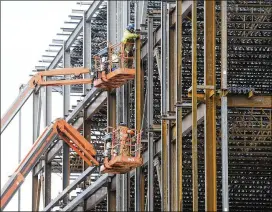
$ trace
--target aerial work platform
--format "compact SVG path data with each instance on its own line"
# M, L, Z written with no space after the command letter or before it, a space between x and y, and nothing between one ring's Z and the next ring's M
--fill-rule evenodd
M117 129L106 135L104 139L105 143L104 150L105 148L104 157L105 155L103 164L100 169L101 173L122 174L127 173L133 169L137 168L143 164L143 160L141 156L141 133L136 133L136 136L134 130L130 129L126 126L120 125Z
M100 169L101 173L122 174L128 173L129 171L142 165L143 163L143 159L140 157L132 157L120 155L113 158L108 162L106 162L105 160L104 165L102 165Z
M125 84L130 80L133 80L136 72L135 69L121 68L120 68L113 71L106 75L107 74L102 74L102 76L101 78L94 81L94 86L100 88L108 89L109 88L118 88Z
M136 71L133 65L134 55L133 57L133 52L129 52L129 53L125 51L125 44L119 43L120 44L110 45L101 55L97 55L94 57L95 63L95 68L97 75L94 81L94 86L98 88L109 89L107 90L114 88L118 88L125 84L129 81L135 78ZM107 49L107 55L105 52Z

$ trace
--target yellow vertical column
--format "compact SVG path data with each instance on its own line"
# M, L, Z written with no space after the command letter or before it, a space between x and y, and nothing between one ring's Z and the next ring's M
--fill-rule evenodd
M205 92L206 105L205 122L205 211L217 211L217 200L216 177L216 104L215 97L213 89L206 89ZM215 89L216 83L215 55L216 40L215 39L216 32L215 11L215 1L205 1L204 4L204 43L204 57L205 62L204 69L205 81L205 85L214 86Z

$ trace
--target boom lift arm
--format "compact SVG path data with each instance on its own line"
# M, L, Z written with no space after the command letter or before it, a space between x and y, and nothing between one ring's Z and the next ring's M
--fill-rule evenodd
M13 118L35 90L40 88L40 86L55 86L64 85L81 84L85 84L92 83L92 79L82 79L64 80L45 81L44 77L49 77L61 75L73 75L78 76L81 74L85 74L89 73L89 69L83 68L64 68L62 69L52 70L40 72L34 75L29 81L23 90L19 95L5 114L1 119L1 135L5 129Z
M5 185L1 191L1 211L3 210L24 181L24 180L28 174L33 168L42 156L50 147L57 138L58 136L66 142L73 150L77 152L82 159L90 166L94 165L98 166L99 164L93 156L96 156L96 151L91 143L90 143L76 130L63 119L58 119L46 128L33 145L31 149L26 156L21 162L18 167Z

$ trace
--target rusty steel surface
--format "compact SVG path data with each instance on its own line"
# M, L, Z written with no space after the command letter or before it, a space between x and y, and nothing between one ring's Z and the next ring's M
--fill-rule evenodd
M214 90L206 89L205 92L206 104L205 127L205 186L205 211L217 211L217 188L216 181L217 177L216 166L216 103L215 99ZM215 52L216 41L215 38L216 33L215 10L215 1L204 1L204 22L205 32L204 36L205 42L204 47L205 45L204 54L205 54L204 61L205 86L216 86Z
M144 72L142 71L141 62L141 40L137 38L136 43L136 59L135 57L136 62L135 89L135 119L135 126L136 132L141 132L142 130L143 109L144 107ZM136 168L135 181L135 199L134 197L135 203L135 210L144 210L144 203L143 199L144 193L142 188L144 183L141 179L142 178L142 174L141 167L137 167L139 168Z

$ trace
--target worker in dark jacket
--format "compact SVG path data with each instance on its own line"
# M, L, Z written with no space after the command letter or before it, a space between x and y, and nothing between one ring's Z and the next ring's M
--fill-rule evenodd
M134 24L129 24L124 32L124 33L123 37L122 42L124 45L124 51L125 57L129 57L133 57L133 51L134 43L134 39L136 39L140 37L140 35L136 34L134 28ZM130 59L124 59L124 67L127 68L132 68L133 60L132 58Z

